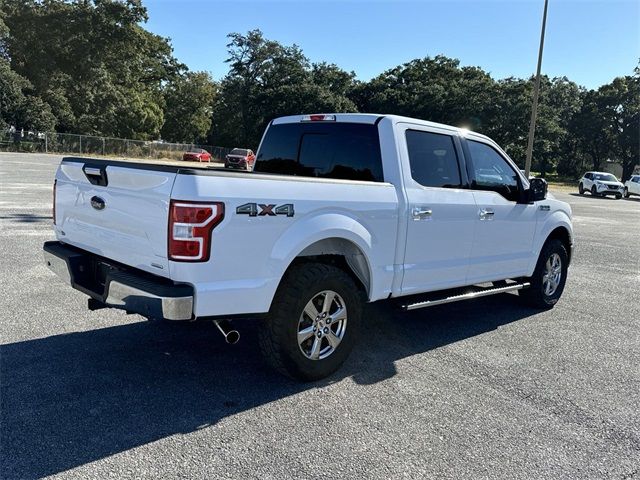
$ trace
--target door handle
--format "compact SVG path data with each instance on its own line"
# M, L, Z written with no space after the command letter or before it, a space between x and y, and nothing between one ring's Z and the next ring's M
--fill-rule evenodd
M480 220L491 220L494 218L495 212L491 209L487 208L483 208L479 210L479 216Z
M426 219L430 218L432 215L432 211L430 208L422 207L414 207L412 210L412 216L415 221Z

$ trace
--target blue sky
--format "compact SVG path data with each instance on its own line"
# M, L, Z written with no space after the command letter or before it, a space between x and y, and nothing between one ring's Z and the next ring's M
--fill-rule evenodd
M270 1L145 0L150 17L146 27L153 32L171 38L175 55L192 70L206 70L219 80L227 71L226 34L260 28L267 38L286 44L298 44L311 61L326 61L356 72L358 79L367 80L387 69L415 58L440 54L460 59L463 65L480 66L496 78L529 76L534 73L540 32L543 0L365 1L361 0L339 1L292 0L275 2ZM550 0L542 72L552 76L566 76L584 86L593 88L609 82L616 76L631 74L640 57L640 0Z

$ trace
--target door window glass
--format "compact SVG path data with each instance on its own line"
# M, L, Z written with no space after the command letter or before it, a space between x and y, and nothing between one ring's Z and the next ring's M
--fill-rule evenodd
M461 180L457 155L452 136L414 130L407 130L406 138L412 178L423 186L430 187L461 187Z
M518 175L507 161L492 147L486 144L480 142L469 140L468 144L473 166L473 173L472 188L476 190L485 190L494 191L511 201L518 201L519 193Z

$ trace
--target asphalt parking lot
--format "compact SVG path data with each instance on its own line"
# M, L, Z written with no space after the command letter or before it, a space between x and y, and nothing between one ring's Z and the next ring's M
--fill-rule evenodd
M260 358L252 320L238 325L243 338L237 346L227 346L213 325L151 322L116 311L87 311L86 297L59 282L43 265L40 245L51 236L51 184L60 156L0 154L0 325L1 479L53 476L63 478L493 478L640 478L640 199L620 200L596 198L559 191L553 194L573 205L576 249L565 293L555 309L541 313L521 306L517 297L509 294L401 314L379 305L369 307L366 332L344 368L328 381L301 385L270 372Z

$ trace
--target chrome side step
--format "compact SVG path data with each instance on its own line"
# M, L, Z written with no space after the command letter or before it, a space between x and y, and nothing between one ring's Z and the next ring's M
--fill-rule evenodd
M441 298L435 298L433 299L410 304L402 305L401 308L406 311L429 307L443 304L472 299L519 290L530 287L530 282L525 282L521 283L511 284L501 287L478 288L477 290Z

